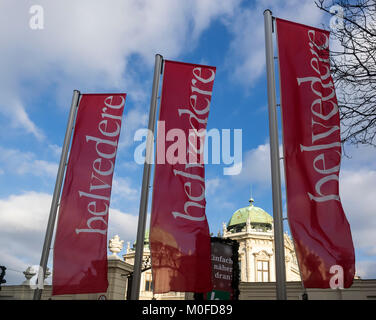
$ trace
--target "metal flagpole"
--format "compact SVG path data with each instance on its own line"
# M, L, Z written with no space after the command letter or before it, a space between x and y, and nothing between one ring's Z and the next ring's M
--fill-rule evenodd
M143 253L145 231L147 214L148 200L149 191L150 171L153 152L155 124L158 94L160 77L162 69L163 57L158 54L155 57L155 63L153 83L149 117L147 141L146 144L146 155L145 159L142 184L140 204L138 225L136 242L135 255L134 268L131 291L131 300L138 300L139 297Z
M275 254L276 272L276 291L278 300L286 300L286 283L285 262L282 213L282 200L281 191L280 172L279 153L278 130L276 107L276 97L275 78L273 44L272 34L273 30L272 12L269 9L264 11L265 42L266 54L267 79L268 97L269 125L270 144L271 166L272 183L273 203L274 231Z
M45 271L46 271L49 254L55 223L57 213L57 209L61 191L62 183L64 175L70 142L74 124L75 117L80 95L80 91L74 89L70 111L61 156L55 186L52 200L48 222L44 242L40 263L41 272L38 277L37 282L42 281L43 285ZM38 285L34 292L33 300L40 300L42 293L41 285Z

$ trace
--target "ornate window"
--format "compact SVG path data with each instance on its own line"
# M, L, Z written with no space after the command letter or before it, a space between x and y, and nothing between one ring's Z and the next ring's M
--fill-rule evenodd
M270 280L270 263L269 263L271 256L271 254L264 250L261 251L253 254L255 257L255 281L258 282L269 282Z
M145 291L151 291L153 290L152 275L150 274L145 274Z
M258 260L257 263L257 268L256 272L257 278L256 276L257 282L269 282L269 261L262 260Z

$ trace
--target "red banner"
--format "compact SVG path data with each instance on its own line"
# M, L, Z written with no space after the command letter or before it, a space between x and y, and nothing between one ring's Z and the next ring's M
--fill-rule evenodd
M81 96L77 114L75 127L61 200L54 247L53 276L53 295L106 292L108 286L107 273L107 226L113 175L117 149L126 94L86 94Z
M212 290L211 276L210 241L209 229L205 212L205 173L203 161L204 140L216 68L170 61L165 61L158 131L155 173L153 191L150 236L154 289L154 293L163 293L171 291L184 292L207 292Z
M330 72L329 47L329 32L311 27L277 19L277 31L280 71L284 152L288 218L297 253L301 274L306 288L351 287L355 271L355 257L350 227L343 210L339 194L339 179L341 156L340 129L340 121L334 84Z

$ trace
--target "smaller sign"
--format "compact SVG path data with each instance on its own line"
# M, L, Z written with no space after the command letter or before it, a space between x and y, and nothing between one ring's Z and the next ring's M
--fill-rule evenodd
M211 251L212 275L213 291L206 293L206 300L237 300L239 292L238 288L239 282L239 275L238 252L239 245L237 241L228 239L213 237L211 240Z

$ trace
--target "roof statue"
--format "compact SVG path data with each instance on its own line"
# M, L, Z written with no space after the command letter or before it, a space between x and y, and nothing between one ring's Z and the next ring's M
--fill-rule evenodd
M120 236L116 235L111 239L109 241L109 245L108 247L112 254L109 258L114 258L119 259L121 258L116 255L122 250L123 246L124 240L120 240Z

